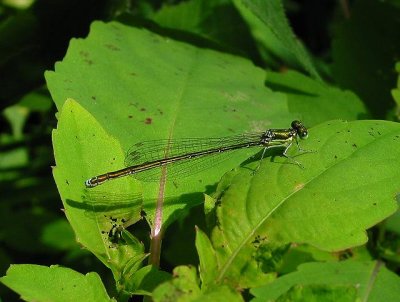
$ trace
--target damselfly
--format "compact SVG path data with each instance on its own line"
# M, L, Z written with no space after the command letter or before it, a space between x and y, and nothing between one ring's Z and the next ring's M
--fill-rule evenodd
M127 167L119 170L99 175L86 180L85 185L89 188L95 187L109 180L125 176L153 171L155 168L165 166L175 166L179 165L184 166L189 174L193 174L199 170L198 165L204 163L205 159L212 157L219 154L224 154L236 150L253 147L264 147L261 158L263 158L267 149L274 147L281 147L285 148L282 155L288 157L287 152L294 140L299 148L297 137L304 139L308 136L307 128L299 121L293 121L290 128L286 129L270 129L263 132L251 133L228 137L218 138L198 138L167 140L161 140L142 142L134 145L127 153L125 163Z

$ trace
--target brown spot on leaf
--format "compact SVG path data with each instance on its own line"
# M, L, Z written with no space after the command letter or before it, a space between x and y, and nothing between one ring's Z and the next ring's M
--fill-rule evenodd
M106 47L111 50L114 51L120 51L120 48L112 44L105 44L105 48Z
M86 51L80 51L79 53L82 57L86 58L89 57L89 53Z

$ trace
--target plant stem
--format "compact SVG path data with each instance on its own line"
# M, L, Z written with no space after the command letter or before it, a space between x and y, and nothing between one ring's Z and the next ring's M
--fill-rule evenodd
M149 260L149 264L154 266L158 268L160 264L160 259L162 240L162 227L163 205L165 193L166 178L166 174L167 170L165 165L162 169L160 180L159 194L158 195L155 215L153 227L151 233L150 253Z

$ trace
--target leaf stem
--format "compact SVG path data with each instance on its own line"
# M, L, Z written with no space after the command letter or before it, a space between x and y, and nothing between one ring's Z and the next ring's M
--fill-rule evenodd
M165 165L162 169L160 180L159 192L157 200L153 227L151 232L150 253L149 260L149 264L154 266L158 268L160 264L160 259L162 240L162 226L163 206L165 191L167 169Z

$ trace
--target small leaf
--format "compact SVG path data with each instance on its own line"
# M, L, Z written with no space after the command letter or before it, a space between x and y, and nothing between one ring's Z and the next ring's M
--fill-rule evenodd
M397 62L395 67L398 74L397 85L398 86L394 89L392 89L392 96L395 101L397 104L397 118L400 119L400 62Z
M26 264L22 265L12 265L8 270L6 275L0 279L1 282L15 291L20 294L22 299L26 301L51 301L55 302L62 301L82 301L82 297L86 302L116 301L108 296L104 286L98 274L93 272L85 275L79 273L71 269L55 266L48 267L36 265L31 265Z
M199 287L199 283L197 277L197 273L195 267L183 266L179 266L174 269L173 274L173 280L162 284L156 288L154 292L152 297L154 301L194 301L201 296L201 292Z
M171 279L171 275L169 273L159 270L151 265L143 267L137 271L135 273L127 282L125 287L125 291L127 291L132 295L151 295L151 293L158 285Z
M196 227L196 248L198 252L199 256L200 264L199 270L202 283L202 291L208 288L206 287L214 282L218 266L217 265L215 252L209 239L200 229Z
M250 8L246 6L242 0L234 0L233 3L247 24L247 25L250 30L259 52L266 66L274 70L282 68L282 64L291 68L297 69L302 68L301 63L295 55L292 49L287 47L279 35L274 27L260 19ZM282 12L272 12L277 16ZM285 20L281 22L287 22Z
M118 236L124 225L129 222L132 224L140 219L141 205L140 199L130 198L129 191L138 192L138 187L126 180L119 182L119 186L105 187L109 191L103 192L87 193L84 188L85 175L94 173L95 169L99 166L109 170L116 164L120 164L121 158L118 154L121 150L119 144L102 130L90 114L72 99L66 101L59 117L58 127L53 133L53 139L55 150L56 167L52 170L65 208L65 212L79 242L98 257L105 265L111 268L117 280L121 278L120 275L123 268L134 256L143 255L143 245L132 236L121 237L122 242L115 242L114 236ZM107 140L108 144L101 148L93 149L92 142ZM100 162L94 162L92 158L95 153ZM96 135L90 135L91 131L95 131Z
M320 80L320 78L310 58L305 49L295 36L284 13L282 1L278 0L263 1L257 0L242 0L242 1L254 15L260 19L275 35L276 37L288 51L292 52L298 61L313 78Z
M152 296L153 300L157 302L170 301L183 302L192 301L201 302L205 301L214 302L221 302L228 301L235 302L243 300L240 294L234 290L226 286L220 286L209 290L199 289L199 282L197 278L196 270L194 267L184 266L179 266L174 269L173 278L172 280L162 284L155 289Z
M176 29L183 32L188 32L192 33L194 37L198 36L208 38L206 39L192 38L191 42L196 39L196 42L203 46L204 44L208 47L224 46L224 50L245 53L254 55L255 51L253 38L252 38L248 29L241 16L230 1L215 1L189 0L170 4L165 1L162 7L151 16L152 20L164 28L169 28Z
M73 232L70 225L68 223L65 218L61 218L53 221L47 224L43 229L41 237L41 242L46 245L61 251L70 249L77 248Z
M8 121L12 129L13 137L16 139L22 139L23 137L23 126L24 128L26 122L29 115L29 111L26 107L19 105L15 105L6 108L3 113L5 117Z

